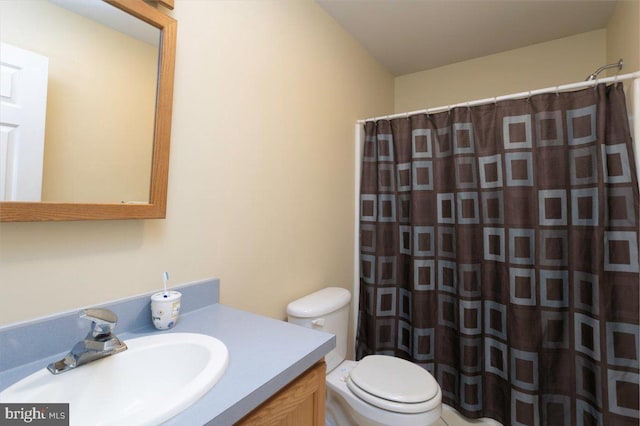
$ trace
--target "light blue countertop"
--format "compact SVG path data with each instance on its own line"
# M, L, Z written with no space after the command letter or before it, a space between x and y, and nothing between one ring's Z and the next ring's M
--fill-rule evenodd
M126 322L124 328L119 325L115 332L123 340L159 333L171 333L188 332L210 335L224 342L229 351L229 365L221 380L206 394L183 412L165 422L166 426L203 425L227 426L235 423L317 362L335 347L335 339L333 335L246 312L217 303L219 281L209 280L174 288L183 292L182 310L178 323L172 330L158 331L154 329L148 317L148 295L141 295L121 301L100 305L111 309ZM82 339L88 330L86 321L78 319L75 311L15 326L0 327L0 391L30 374L63 357L75 342ZM62 337L68 347L61 352L58 341L47 345L55 350L47 353L32 346L34 342L50 340L51 330L58 330L68 322L72 329ZM16 351L22 351L22 356L16 356Z

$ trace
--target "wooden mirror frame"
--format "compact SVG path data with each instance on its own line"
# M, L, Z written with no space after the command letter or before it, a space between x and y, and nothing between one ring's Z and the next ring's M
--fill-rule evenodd
M18 201L0 202L0 222L61 221L165 218L166 213L169 159L176 42L177 21L141 0L102 0L159 29L161 33L160 40L155 116L155 121L149 196L149 204L103 203L37 202L22 202Z

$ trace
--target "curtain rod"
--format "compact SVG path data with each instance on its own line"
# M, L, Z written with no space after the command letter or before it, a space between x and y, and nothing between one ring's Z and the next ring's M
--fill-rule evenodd
M468 107L491 103L506 100L529 97L533 95L576 89L594 86L600 83L604 83L615 82L624 80L640 78L640 71L617 76L556 86L546 88L500 96L442 106L426 109L371 118L365 119L357 120L358 125L369 121L386 120L397 118L406 117L417 114L428 114L450 110L457 107ZM635 94L635 96L640 96L640 94Z

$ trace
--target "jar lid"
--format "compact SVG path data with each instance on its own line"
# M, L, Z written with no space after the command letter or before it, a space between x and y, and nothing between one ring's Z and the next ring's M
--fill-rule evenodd
M181 293L177 291L167 291L166 293L164 291L153 294L150 299L155 302L162 301L173 301L177 300L181 297Z

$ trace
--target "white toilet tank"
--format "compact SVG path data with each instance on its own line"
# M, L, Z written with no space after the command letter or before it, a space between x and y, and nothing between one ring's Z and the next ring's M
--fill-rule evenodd
M288 321L302 326L330 333L336 335L336 348L327 354L325 358L327 365L327 373L334 369L346 358L349 317L349 304L351 297L350 292L343 288L328 287L289 303L287 307Z

